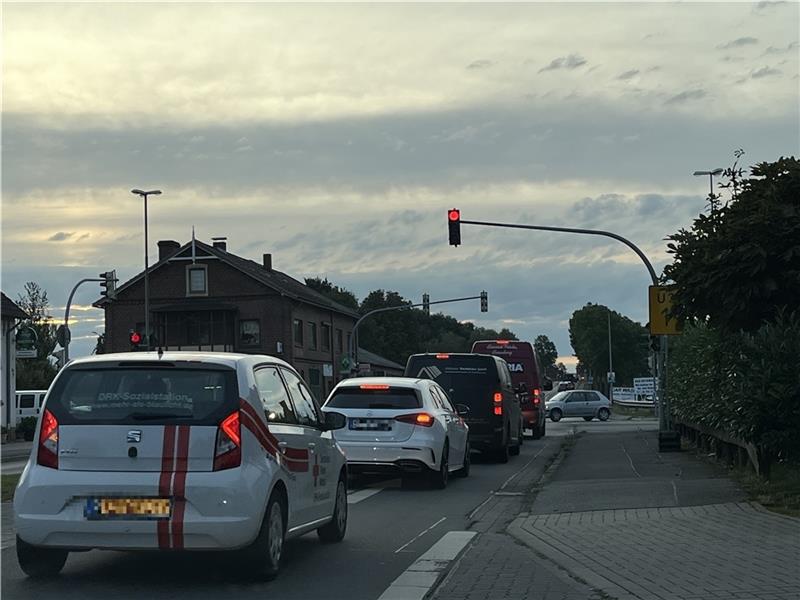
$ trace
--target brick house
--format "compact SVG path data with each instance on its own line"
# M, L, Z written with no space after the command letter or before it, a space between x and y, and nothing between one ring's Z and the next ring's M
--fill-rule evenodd
M227 241L220 239L209 245L200 241L191 241L182 246L176 241L158 241L159 259L149 270L150 329L154 337L153 346L169 350L219 351L268 354L282 358L297 368L319 399L324 399L334 384L346 376L341 367L342 358L346 355L351 332L358 315L355 311L331 300L284 273L272 268L272 255L264 254L262 264L227 252ZM105 352L123 352L131 350L130 331L144 332L144 278L142 272L118 287L115 299L102 298L93 305L105 311Z

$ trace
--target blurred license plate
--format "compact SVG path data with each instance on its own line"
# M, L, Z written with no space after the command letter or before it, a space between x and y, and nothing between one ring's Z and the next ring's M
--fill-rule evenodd
M349 424L349 429L354 430L386 431L392 431L392 419L365 419L351 418Z
M84 512L87 519L138 519L156 519L169 518L171 513L171 500L167 498L88 498L86 504Z

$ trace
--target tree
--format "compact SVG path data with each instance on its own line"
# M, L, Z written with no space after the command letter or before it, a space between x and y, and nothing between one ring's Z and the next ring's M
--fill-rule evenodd
M359 304L355 294L345 288L332 284L326 277L324 280L318 277L313 278L305 278L305 284L312 289L334 301L355 311L359 309Z
M590 303L573 313L569 322L571 344L579 361L579 368L587 370L594 374L595 380L607 385L608 359L608 316L611 315L612 344L613 365L617 384L632 384L633 378L646 375L649 371L647 363L648 350L646 329L640 324L604 306Z
M702 323L728 331L756 331L763 323L772 321L781 309L796 310L800 305L800 162L793 157L758 164L751 169L752 177L739 181L731 188L735 195L712 216L700 215L689 230L682 229L669 237L668 251L673 257L673 262L664 268L664 278L675 283L674 315L685 322ZM737 176L736 168L728 171L729 179Z
M21 389L47 389L57 373L57 368L50 362L50 357L56 346L56 327L49 312L49 302L46 291L34 282L27 282L24 287L24 293L18 295L17 303L31 318L23 321L23 325L29 326L37 333L37 358L17 359L16 364L16 388Z
M554 377L555 373L555 364L558 357L558 352L554 343L545 335L540 335L535 338L533 346L540 363L540 366L547 377Z

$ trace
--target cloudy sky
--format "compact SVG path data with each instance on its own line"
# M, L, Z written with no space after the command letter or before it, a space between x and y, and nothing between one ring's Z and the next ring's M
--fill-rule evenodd
M591 300L645 322L647 274L636 256L614 241L554 233L514 232L464 226L461 248L447 246L445 209L459 206L465 219L610 229L639 243L660 270L666 260L664 236L690 224L703 206L708 180L692 177L692 171L729 165L734 150L743 147L747 164L798 153L798 3L658 3L531 4L8 4L3 5L2 290L14 299L30 279L46 287L58 318L76 280L113 268L124 281L143 266L142 205L129 189L158 187L165 192L150 203L151 258L159 239L189 240L194 225L199 239L228 235L230 251L255 259L271 251L275 267L297 277L322 275L362 296L374 288L393 289L417 301L425 291L434 299L490 292L490 313L480 314L477 302L447 308L453 316L496 328L507 326L525 338L549 334L564 357L571 354L566 324L572 312ZM88 354L103 325L102 313L90 308L98 289L89 284L78 295L72 355Z

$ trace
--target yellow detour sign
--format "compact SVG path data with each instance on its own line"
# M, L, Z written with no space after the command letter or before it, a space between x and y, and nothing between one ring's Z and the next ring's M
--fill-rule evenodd
M677 319L668 317L668 313L672 309L673 303L673 295L672 286L649 286L649 309L650 331L650 335L676 335L680 333L682 329L679 325Z

